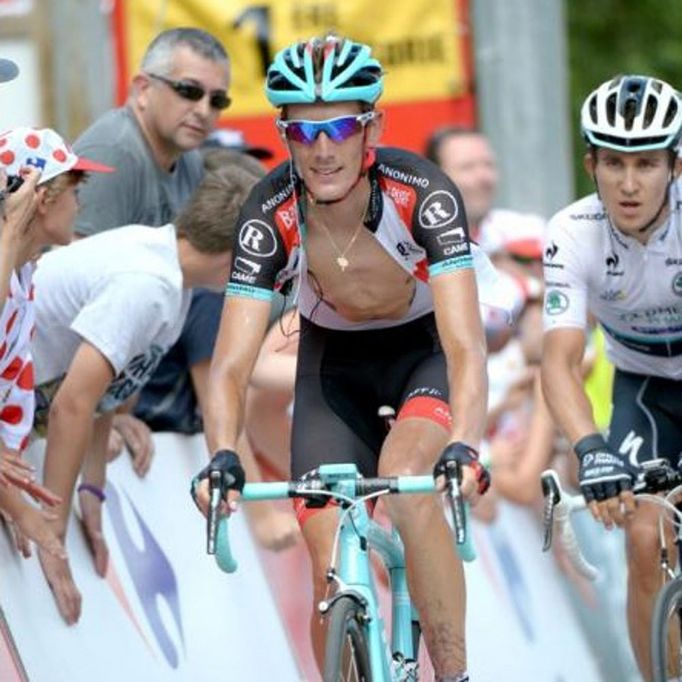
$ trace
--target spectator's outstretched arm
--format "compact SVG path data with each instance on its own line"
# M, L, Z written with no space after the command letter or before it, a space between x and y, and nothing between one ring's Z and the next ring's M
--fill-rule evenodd
M4 308L9 290L9 284L12 271L20 265L20 260L25 249L31 243L30 224L37 205L36 185L40 177L40 171L35 168L27 168L22 170L23 184L16 192L4 195L4 200L0 202L0 311ZM0 178L0 192L4 192L7 177L3 174ZM25 254L26 258L32 254Z
M77 350L68 372L54 398L49 412L44 478L47 486L62 497L63 501L57 508L57 518L54 522L54 527L59 537L64 540L76 480L93 435L93 423L97 405L114 377L114 370L106 358L90 343L83 341ZM79 620L81 609L81 596L75 584L67 561L40 552L39 556L44 573L55 597L59 611L67 624L73 624Z
M495 458L495 445L490 445L493 452L493 479L495 488L501 495L518 504L530 505L541 499L540 475L548 466L554 453L555 427L542 393L539 375L534 384L532 415L526 432L520 440L514 457L509 457L503 462Z

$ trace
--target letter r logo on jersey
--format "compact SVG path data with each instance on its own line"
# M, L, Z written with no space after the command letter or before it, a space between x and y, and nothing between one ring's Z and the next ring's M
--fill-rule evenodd
M419 210L419 222L422 227L426 229L433 229L443 227L453 222L457 216L458 212L458 205L454 197L451 193L444 190L437 190L426 197Z
M267 223L257 220L251 220L244 224L240 229L238 238L239 244L244 251L253 256L257 256L266 257L271 255L275 252L277 245L276 239L273 230Z

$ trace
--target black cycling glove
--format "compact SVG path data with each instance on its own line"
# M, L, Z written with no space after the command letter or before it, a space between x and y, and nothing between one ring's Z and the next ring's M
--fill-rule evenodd
M613 497L617 497L622 491L631 489L638 473L630 464L626 457L622 457L614 453L601 435L595 433L582 438L574 446L574 450L580 461L579 472L579 480L581 491L587 503L594 501L600 502Z
M491 481L489 472L479 461L479 456L477 451L469 446L461 442L455 442L448 445L444 450L434 468L434 478L440 475L443 475L457 465L471 467L474 471L478 487L479 494L483 494L488 490Z
M245 474L237 454L230 450L221 450L216 453L212 459L192 480L190 492L195 504L197 503L196 490L201 481L208 478L213 471L217 471L221 473L220 486L221 498L224 498L228 490L235 490L242 491L245 483Z

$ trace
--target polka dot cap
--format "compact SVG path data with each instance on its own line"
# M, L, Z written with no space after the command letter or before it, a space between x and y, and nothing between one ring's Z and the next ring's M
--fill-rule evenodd
M22 167L32 166L41 170L40 184L48 181L61 174L70 170L79 170L91 172L114 172L114 168L77 156L68 144L52 129L41 129L22 127L0 134L0 167L9 175L17 175Z

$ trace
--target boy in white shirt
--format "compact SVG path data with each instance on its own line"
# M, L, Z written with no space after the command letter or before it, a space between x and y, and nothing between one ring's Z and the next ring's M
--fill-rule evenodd
M160 360L180 335L189 306L192 287L223 289L228 277L237 214L257 178L239 167L226 167L208 174L174 224L153 228L134 224L101 233L42 256L35 277L37 293L35 351L36 379L36 429L46 428L47 442L43 483L62 497L54 527L61 539L65 537L73 492L80 471L79 499L84 528L94 556L96 572L104 577L109 554L102 533L102 503L105 499L106 444L114 410L144 386ZM55 596L60 613L68 624L76 623L81 613L81 598L66 560L40 552L41 565Z

